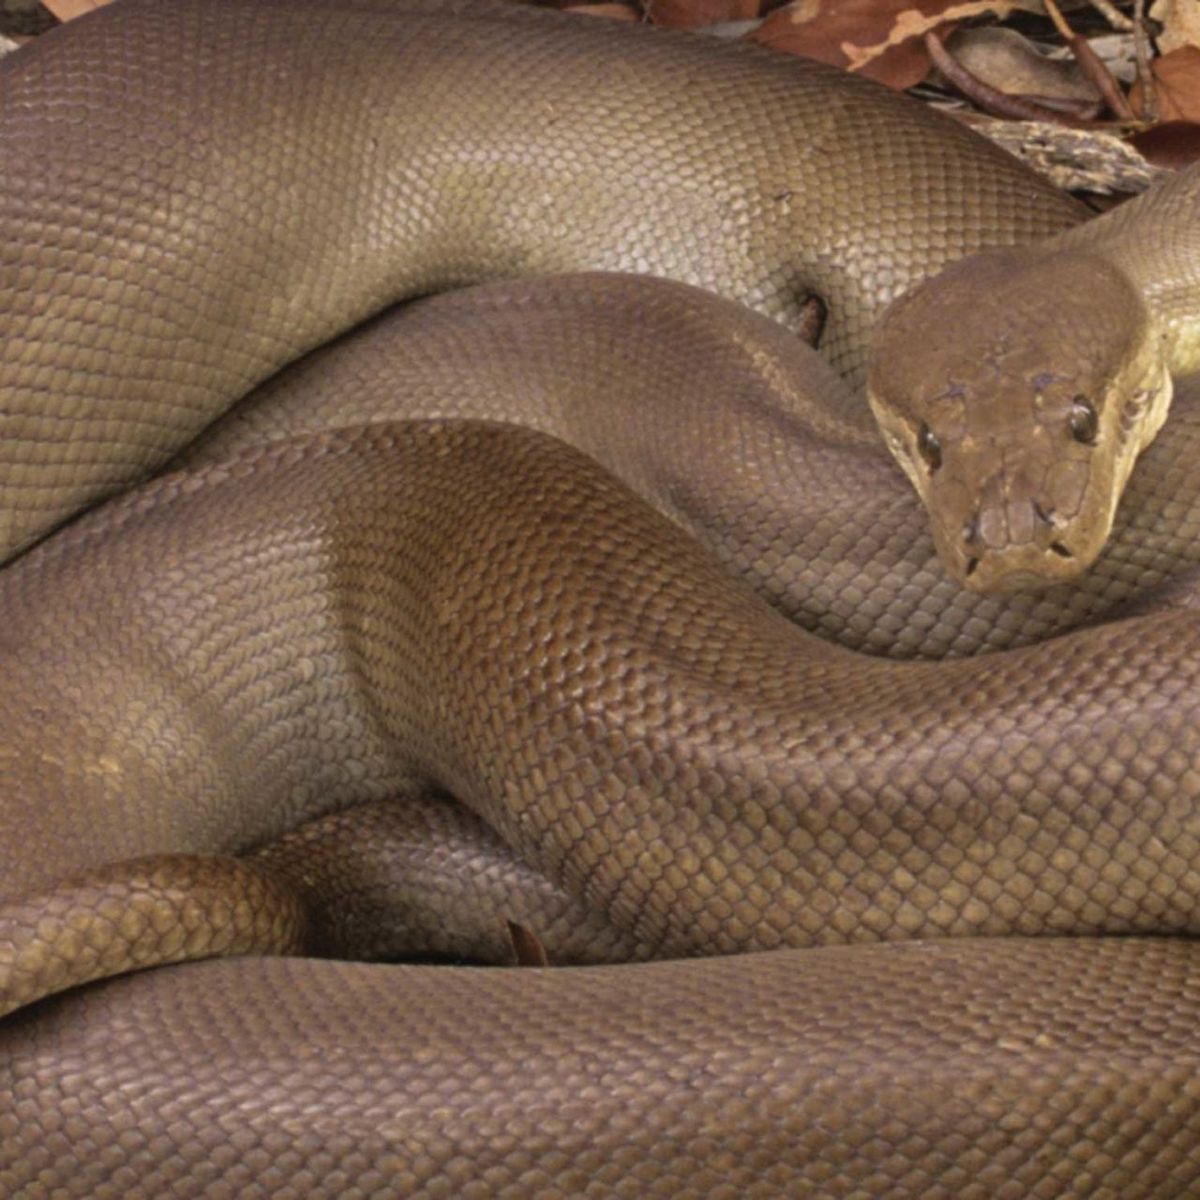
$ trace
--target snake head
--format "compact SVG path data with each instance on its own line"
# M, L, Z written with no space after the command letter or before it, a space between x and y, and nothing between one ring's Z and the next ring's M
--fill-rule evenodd
M1165 417L1172 393L1159 331L1139 291L1117 267L1094 252L1041 250L990 250L959 261L891 304L875 330L868 376L868 398L887 445L915 487L928 512L938 553L950 574L972 591L1001 593L1047 586L1076 578L1096 560L1109 536L1120 496L1138 454L1155 436Z

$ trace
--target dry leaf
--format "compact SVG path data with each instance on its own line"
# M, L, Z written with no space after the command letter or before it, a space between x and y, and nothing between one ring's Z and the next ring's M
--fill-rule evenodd
M761 7L760 0L652 0L647 6L650 19L655 25L680 28L691 28L731 21L750 20L758 17Z
M66 22L85 13L104 6L112 0L43 0L45 8L61 21Z
M981 26L956 30L946 41L946 48L963 68L990 86L1010 95L1065 98L1094 101L1098 98L1097 90L1083 75L1074 61L1052 59L1041 53L1034 44L1015 30L1004 26Z
M1188 45L1200 47L1200 4L1195 0L1157 0L1150 8L1150 18L1162 23L1163 31L1156 40L1161 51L1164 55Z
M1130 140L1134 147L1154 166L1178 169L1200 161L1200 123L1177 121L1161 123L1134 135Z
M1160 121L1200 122L1200 47L1185 46L1152 61L1152 67L1156 86L1157 116ZM1142 97L1140 85L1135 85L1130 94L1130 103L1136 113L1142 114Z
M785 51L826 61L901 89L919 82L928 71L929 60L921 41L926 32L940 29L957 20L986 13L1007 16L1013 9L1029 7L1028 0L797 0L771 15L749 37Z

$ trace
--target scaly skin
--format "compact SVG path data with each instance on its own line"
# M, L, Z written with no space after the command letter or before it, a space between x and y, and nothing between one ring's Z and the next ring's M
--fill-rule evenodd
M0 384L0 562L80 508L153 470L247 390L296 356L397 300L491 278L593 268L652 273L702 285L795 326L810 290L829 302L824 346L836 368L861 378L867 330L883 304L944 263L988 245L1030 241L1078 222L1083 209L961 125L865 81L755 47L600 23L483 0L364 0L332 8L322 0L124 0L42 38L0 62L0 228L0 310L4 315Z
M1133 478L1105 551L1091 571L1050 589L993 596L963 589L941 567L923 508L891 464L868 411L812 351L771 320L689 286L628 276L583 274L489 284L416 302L389 314L294 365L240 403L175 460L193 466L258 441L362 423L434 417L503 420L537 427L584 450L694 535L790 619L847 647L888 656L939 658L1024 645L1119 612L1133 602L1152 604L1165 580L1194 568L1200 555L1199 413L1193 387L1175 402L1169 429L1153 443ZM703 363L703 388L696 387L698 361Z
M1200 858L1195 771L1200 653L1190 612L1155 612L987 658L943 664L870 660L794 629L711 556L580 453L538 432L466 422L395 425L260 441L143 487L28 550L0 576L0 987L13 1005L107 972L235 949L382 953L312 913L347 891L374 908L368 874L393 855L394 834L366 818L391 797L451 792L473 810L432 890L449 896L460 946L494 959L506 888L565 959L774 950L768 955L563 972L459 972L251 958L148 972L31 1004L0 1025L0 1191L22 1196L823 1195L1185 1194L1196 1185L1198 975L1185 939L1030 941L1031 933L1194 933ZM5 554L16 554L77 508L157 467L256 381L395 298L478 279L583 266L635 267L717 287L794 327L807 287L831 300L826 350L851 380L861 375L867 327L892 295L962 252L1063 229L1079 211L967 134L867 85L759 52L478 4L126 1L20 53L0 70L3 353L0 357L0 496ZM782 391L767 334L687 322L696 395L729 406L728 443L780 427L804 442L797 415L742 411L738 380L762 371L761 400ZM669 455L609 431L601 444L673 514L704 523ZM855 581L846 586L846 638L891 635ZM1132 553L1114 582L1144 605L1173 545L1151 567ZM649 396L677 382L649 346L640 378ZM835 591L843 555L870 557L835 532L827 557ZM908 650L942 619L916 601ZM465 872L514 884L455 888ZM597 342L595 388L615 374ZM498 368L469 390L511 385Z
M1137 459L1162 429L1172 398L1172 379L1200 368L1200 167L1191 167L1122 207L1032 249L999 249L962 259L892 304L876 329L868 387L871 406L894 455L925 503L940 555L954 578L977 592L1000 592L1043 587L1077 579L1093 565L1109 539L1121 497Z
M460 977L394 976L400 1005L414 1014L413 1068L363 1074L337 1050L321 1055L327 1098L281 1156L260 1153L288 1129L297 1083L272 1046L346 1046L360 1035L338 1004L296 1022L286 967L234 967L250 986L209 998L213 1015L198 1026L180 1007L190 976L108 1007L101 996L10 1016L0 1030L0 1059L16 1102L0 1166L19 1189L34 1168L64 1194L153 1194L166 1177L181 1196L232 1187L256 1169L265 1193L407 1195L406 1178L436 1192L477 1171L487 1194L519 1193L532 1145L546 1187L578 1191L606 1156L621 1164L601 1189L713 1194L743 1178L800 1188L833 1154L905 1191L950 1195L945 1130L959 1128L961 1088L936 1087L938 1101L853 1120L860 1071L824 1090L830 1131L798 1153L773 1110L724 1108L725 1089L754 1090L765 1046L804 1049L823 1023L804 979L831 962L826 1005L863 1014L838 1039L865 1038L877 1063L904 1029L905 1060L927 1070L940 1030L955 1024L946 1070L1004 1113L1006 1138L968 1158L981 1181L1011 1169L1011 1146L1052 1165L1063 1140L1114 1188L1153 1194L1127 1152L1150 1143L1183 1181L1200 1100L1183 1065L1197 1053L1190 946L1101 940L1063 945L1071 971L1099 972L1105 986L1063 989L1055 954L1011 934L1195 933L1200 861L1197 778L1200 642L1193 612L1166 612L1102 625L1025 649L938 664L865 659L794 628L601 468L554 438L514 426L456 421L367 426L258 444L192 472L177 472L87 516L14 563L0 579L5 625L0 690L4 942L19 949L46 936L53 895L66 896L71 927L108 969L183 925L209 935L190 890L218 896L231 871L203 857L243 851L322 814L421 785L457 795L524 861L638 944L613 953L677 956L899 939L1010 934L975 947L923 944L916 961L853 945L837 960L770 955L741 961L750 1026L727 1025L729 966L668 963L639 981L574 975L576 991L550 983L561 1028L596 1021L596 1034L570 1043L598 1087L572 1106L571 1138L516 1144L498 1128L397 1144L398 1126L368 1116L427 1083L415 1063L437 1063L455 1120L494 1072L533 1078L546 1099L575 1090L561 1050L532 1064L510 1038L494 1066L449 1071L431 1010L471 1037L496 986L539 1023L540 972L460 990ZM129 1087L160 1090L159 1054L172 1058L171 1107L86 1102L48 1169L39 1150L53 1130L55 1044L72 1064L95 1020L106 1053L136 1067ZM602 1007L625 986L658 998L633 1018L630 1037L660 1040L668 1005L714 1088L696 1112L692 1088L641 1055L617 1059ZM610 1141L611 1105L631 1091L655 1097L656 1119L692 1131L665 1164L631 1131ZM113 903L121 871L144 880L149 866L121 859L190 854L163 909ZM985 991L1008 988L1009 1007L955 995L939 1008L944 983L891 974L888 963L959 972L963 960ZM253 1082L256 1099L236 1150L212 1163L213 1113ZM1150 1029L1135 1067L1093 1031ZM231 943L255 908L237 908L194 953ZM750 1138L763 1165L748 1175L720 1152ZM19 1002L45 988L18 963L4 986ZM328 964L306 986L339 991L360 977ZM69 880L105 862L102 904ZM86 1143L103 1145L112 1176L75 1164ZM812 1066L787 1077L783 1109L810 1084ZM1071 1194L1052 1167L1031 1194ZM1144 977L1155 954L1174 964L1168 977ZM329 1162L329 1137L350 1157L348 1168ZM891 1096L878 1065L869 1085ZM75 1011L76 1035L55 1022ZM696 1005L693 987L720 998Z

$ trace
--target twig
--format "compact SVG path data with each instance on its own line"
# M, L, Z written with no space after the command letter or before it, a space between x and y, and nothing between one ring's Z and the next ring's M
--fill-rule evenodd
M1080 98L1049 96L1027 93L1019 97L1027 102L1057 112L1066 113L1083 120L1091 120L1099 115L1102 105L1100 101Z
M1043 0L1044 6L1060 35L1070 48L1082 72L1098 90L1108 108L1117 119L1124 121L1135 121L1135 116L1117 82L1106 66L1099 58L1085 38L1075 33L1063 17L1055 0Z
M1043 5L1048 15L1062 39L1068 42L1075 36L1074 32L1065 20L1060 10L1054 0L1043 0Z
M1135 0L1135 9L1133 33L1142 111L1141 119L1151 126L1157 121L1158 113L1156 84L1150 62L1149 46L1145 27L1144 0Z
M1129 32L1134 29L1134 21L1118 10L1110 0L1090 0L1092 6L1106 18L1113 29L1123 32Z

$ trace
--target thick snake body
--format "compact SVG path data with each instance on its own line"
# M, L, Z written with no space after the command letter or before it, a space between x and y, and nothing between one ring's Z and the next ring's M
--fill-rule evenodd
M823 345L838 369L861 376L872 315L896 295L949 260L991 244L1031 240L1077 223L1083 210L955 123L819 66L781 60L761 50L579 21L482 1L326 4L319 0L175 0L170 5L124 0L119 8L41 39L4 62L0 220L11 233L0 252L6 352L0 367L0 555L10 555L87 502L156 467L242 393L291 359L395 300L490 278L596 267L663 275L702 285L794 325L810 291L829 305ZM70 263L46 246L70 246Z
M778 325L705 292L665 281L585 274L486 285L414 303L372 322L278 375L217 422L175 461L196 465L253 443L360 423L425 418L500 420L535 427L580 447L684 527L791 620L849 648L896 657L941 658L1024 645L1132 608L1184 602L1177 581L1196 567L1200 495L1191 465L1200 452L1194 388L1185 387L1173 408L1171 426L1147 451L1102 557L1088 573L1049 589L998 596L965 591L943 570L924 514L888 460L866 407L811 350ZM696 388L696 363L703 360L705 387ZM598 362L606 363L601 395L595 378Z
M1000 940L821 948L677 963L546 971L381 966L256 958L199 963L110 982L10 1019L0 1061L18 1104L0 1110L4 1187L13 1196L75 1195L111 1200L131 1195L343 1197L464 1196L840 1197L1186 1197L1196 1190L1198 966L1193 948L1178 940Z
M1188 649L1192 613L1118 622L1004 655L937 664L868 661L795 630L587 459L538 433L470 423L366 427L248 450L195 473L174 474L64 531L5 572L6 879L28 896L90 864L161 852L224 853L260 842L321 811L428 782L464 798L526 859L662 955L940 934L1192 931L1197 843L1191 789L1196 683ZM1088 1054L1033 991L1022 1002L1035 1048L1070 1044L1057 1086L1073 1093L1072 1115L1108 1113L1111 1061L1088 1035ZM18 1102L14 1147L49 1121L41 1022L9 1018L5 1058ZM132 897L114 916L93 898L91 923L69 913L68 934L88 945L136 932L142 909ZM188 1121L165 1128L144 1112L137 1141L168 1148L169 1170L206 1142ZM765 1010L808 1003L804 993L778 994L790 971L761 958L742 965ZM1187 975L1136 1017L1154 1028L1189 1002ZM880 990L878 1050L910 1015ZM1029 1139L1046 1113L1026 1100L1008 1113ZM439 1179L463 1151L460 1134L432 1150ZM1010 1036L985 1006L976 1013L989 1046ZM58 1186L88 1195L90 1173L63 1167ZM604 1075L610 1050L592 1039L577 1048ZM219 1022L200 1035L210 1060L230 1028ZM322 1162L319 1137L296 1142L299 1159ZM731 1046L715 1027L706 1048L721 1061ZM32 929L45 931L53 905L34 904ZM33 829L55 857L25 853ZM260 1063L254 1033L234 1055ZM84 1112L103 1132L109 1107ZM1000 1093L1022 1079L1009 1062ZM10 1177L27 1180L18 1148ZM928 1121L954 1123L954 1104ZM1139 1123L1160 1101L1135 1104ZM741 1065L730 1087L751 1087ZM874 745L869 758L844 746ZM603 1104L587 1120L605 1126ZM691 1088L672 1093L687 1109Z
M1190 944L1200 892L1199 649L1193 610L1192 400L1150 448L1166 482L1144 479L1095 574L1036 597L973 597L946 580L923 600L935 553L912 499L828 370L787 338L809 289L828 302L825 347L849 380L861 377L867 328L884 302L953 256L1064 229L1077 210L954 128L825 71L742 50L480 4L122 2L0 67L0 208L21 233L1 249L0 504L11 561L0 576L0 982L8 1007L0 1043L0 1188L13 1196L763 1195L1186 1195L1198 1181L1200 965ZM497 958L499 917L526 921L560 962L731 953L720 959L539 971L377 966L256 957L170 967L35 1001L73 983L132 967L230 951L414 952L352 929L385 868L410 877L410 925L436 928L439 894L463 935L434 933L425 949ZM782 320L781 326L681 285L584 275L431 300L377 323L267 385L156 479L44 536L80 506L163 464L255 382L396 298L479 279L581 267L638 268L713 287ZM1000 647L1004 652L946 662L890 661ZM314 909L331 895L350 897L341 924ZM718 422L696 434L689 402Z

